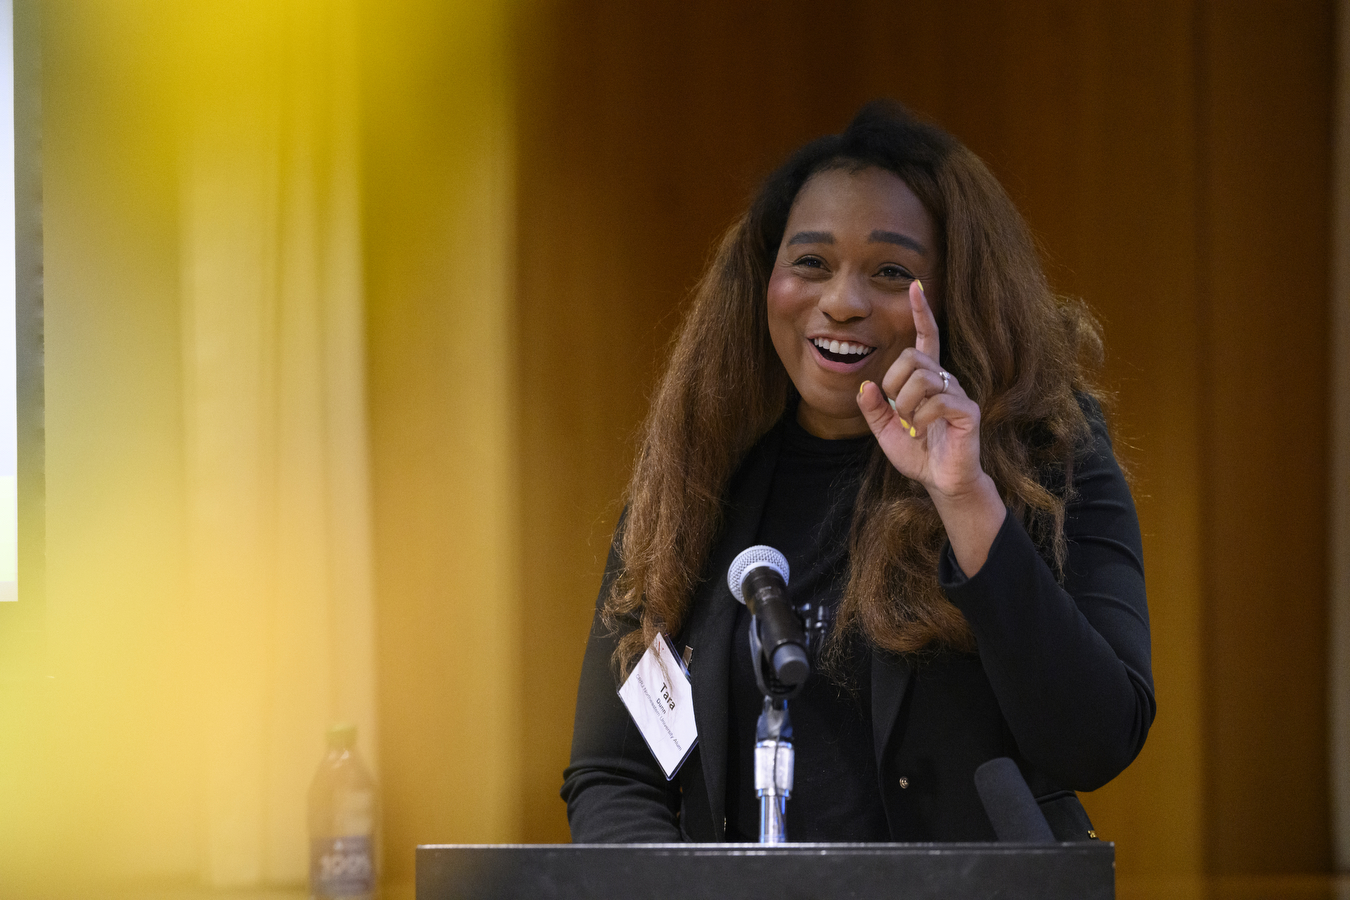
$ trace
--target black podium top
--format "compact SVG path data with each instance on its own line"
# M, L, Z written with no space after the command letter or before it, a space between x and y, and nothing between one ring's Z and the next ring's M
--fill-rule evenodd
M703 900L789 900L793 898L867 900L895 897L907 900L1023 900L1111 900L1114 896L1114 844L1094 841L1056 844L975 843L831 844L426 845L416 850L416 900L494 900L498 898L621 900Z

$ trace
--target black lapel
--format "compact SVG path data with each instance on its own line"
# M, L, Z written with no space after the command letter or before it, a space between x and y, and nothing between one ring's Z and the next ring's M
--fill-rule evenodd
M884 756L896 723L910 679L910 666L903 657L873 648L872 653L872 720L878 773L885 771Z
M736 555L754 543L781 444L782 427L775 427L762 439L744 465L731 489L726 517L727 526L711 551L702 584L695 591L686 642L692 649L690 669L701 766L707 790L714 834L721 841L725 835L726 734L728 725L729 672L734 625L738 604L727 586L726 572Z

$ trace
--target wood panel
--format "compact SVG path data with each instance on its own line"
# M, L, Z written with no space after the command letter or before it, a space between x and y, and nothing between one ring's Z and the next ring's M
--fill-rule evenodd
M1020 205L1044 246L1051 277L1063 291L1089 299L1104 323L1118 447L1131 464L1146 546L1160 712L1143 756L1116 782L1086 799L1104 835L1118 841L1122 879L1326 869L1325 791L1322 507L1315 493L1325 470L1317 410L1323 409L1326 243L1326 121L1330 88L1328 5L1167 3L857 2L829 8L794 1L769 7L700 2L657 8L590 0L561 0L526 6L516 35L517 297L512 326L519 392L518 521L522 568L520 743L521 839L566 840L558 788L569 742L574 685L599 575L642 414L669 335L713 245L766 170L801 140L840 127L863 99L894 95L946 125L986 159Z
M1219 875L1324 871L1330 864L1326 731L1327 511L1328 309L1332 12L1330 3L1216 2L1204 5L1200 133L1203 149L1201 265L1205 292L1203 441L1205 509L1207 796L1208 870Z
M903 10L881 3L856 5L852 17L810 28L813 7L791 3L770 17L713 4L680 13L642 13L600 4L565 4L533 36L522 99L520 303L525 355L528 384L547 380L557 401L536 411L526 426L527 542L543 562L525 584L526 603L551 617L540 633L527 633L528 671L576 671L605 542L631 449L625 439L642 413L642 399L655 371L650 355L674 324L674 311L703 264L713 239L742 205L758 177L799 141L842 125L859 102L876 95L896 96L942 121L993 164L1053 253L1053 270L1067 290L1088 296L1103 314L1114 349L1111 381L1122 384L1121 420L1132 421L1129 398L1154 396L1166 376L1162 363L1195 343L1194 247L1191 17L1166 5L1110 14L1101 5L1039 7L1031 15L1001 4L910 4ZM1151 858L1163 870L1195 871L1199 863L1198 611L1196 406L1193 397L1176 394L1145 435L1132 434L1145 491L1165 488L1170 504L1140 503L1150 539L1150 579L1162 605L1158 666L1167 704L1133 786L1093 801L1110 834L1122 830L1122 860ZM531 734L548 736L548 750L527 763L525 809L529 839L564 839L555 792L571 725L566 681L549 704L527 714ZM1116 66L1131 57L1132 40L1146 34L1161 57L1143 82L1122 78ZM603 419L581 415L583 397L605 396ZM601 358L575 362L578 346L606 346ZM1141 812L1161 806L1170 810L1166 828ZM1148 452L1154 444L1186 448L1163 460ZM559 471L572 473L561 493L556 486Z

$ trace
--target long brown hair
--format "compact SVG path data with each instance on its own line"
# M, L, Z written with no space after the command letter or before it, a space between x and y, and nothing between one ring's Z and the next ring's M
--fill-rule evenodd
M736 467L786 410L792 385L769 339L766 297L768 278L796 195L812 176L827 169L878 167L899 176L922 201L935 225L941 266L936 276L943 364L981 407L981 463L1052 565L1061 567L1065 551L1063 528L1075 454L1090 430L1078 397L1095 395L1088 376L1102 358L1096 325L1082 305L1053 296L1028 229L1006 193L978 158L941 129L915 118L898 104L878 100L864 107L845 131L803 146L765 181L750 208L728 231L697 290L655 395L629 487L621 542L622 566L603 605L608 626L624 633L612 661L623 672L659 631L676 635L686 620L691 597L724 519L725 492ZM942 646L969 651L974 641L963 615L941 594L936 573L946 534L926 489L898 473L876 446L859 490L851 524L849 577L836 616L831 645L854 632L886 651L907 654Z

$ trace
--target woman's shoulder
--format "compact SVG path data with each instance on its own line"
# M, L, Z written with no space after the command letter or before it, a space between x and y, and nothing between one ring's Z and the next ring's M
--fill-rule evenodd
M1075 391L1075 399L1085 418L1087 427L1086 432L1078 443L1075 462L1075 466L1090 465L1095 461L1119 467L1115 452L1113 439L1107 411L1100 396L1086 391Z

